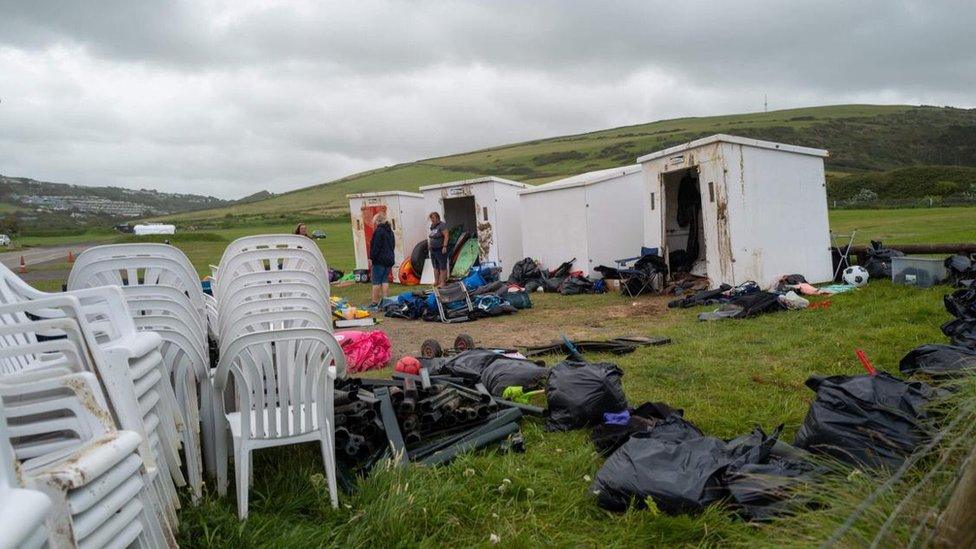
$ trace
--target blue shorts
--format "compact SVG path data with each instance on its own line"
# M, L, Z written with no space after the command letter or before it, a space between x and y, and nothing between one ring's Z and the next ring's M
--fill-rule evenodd
M439 249L434 249L430 252L433 268L436 270L447 270L448 266L448 255L438 248Z
M392 267L379 265L374 263L371 268L370 279L373 285L380 285L389 282Z

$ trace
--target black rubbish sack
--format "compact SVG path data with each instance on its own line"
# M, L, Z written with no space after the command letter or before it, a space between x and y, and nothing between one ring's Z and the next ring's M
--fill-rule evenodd
M647 507L646 498L651 498L659 510L667 514L698 513L711 504L727 498L729 494L725 486L724 476L726 469L732 466L739 468L751 463L768 463L771 447L775 442L778 431L754 445L743 444L733 447L716 437L700 436L675 442L657 437L654 430L635 434L607 459L594 478L591 489L600 507L613 511L624 511L632 504L638 508Z
M905 255L902 252L884 247L880 241L871 241L871 247L867 249L867 257L863 266L869 275L870 279L891 279L892 272L891 267L891 261L893 257L900 257Z
M952 345L972 349L976 349L976 320L969 320L957 318L944 323L941 327L943 334L950 339Z
M532 258L524 258L513 265L512 271L509 277L509 282L525 287L527 282L534 280L541 280L543 276L542 272L537 263Z
M959 377L976 373L976 350L961 346L934 344L925 344L912 350L901 359L899 367L901 374L908 376L922 374L933 378L940 379Z
M546 416L546 431L566 431L603 423L603 414L621 412L628 408L627 400L622 387L621 380L623 373L617 365L609 363L591 363L566 360L557 364L550 370L546 385L546 393L548 405Z
M496 396L501 396L506 388L512 386L521 386L526 391L541 389L544 385L549 369L527 360L506 357L502 356L489 364L482 372L481 378L482 382L490 393Z
M565 279L559 288L560 295L576 295L594 293L594 282L589 278L578 276L570 276Z
M630 417L625 425L601 423L592 429L591 438L597 451L603 455L609 455L623 444L634 434L647 431L655 431L655 438L676 441L702 436L702 432L689 421L683 418L683 410L672 408L666 404L657 402L647 402L630 411Z
M511 358L492 350L482 349L472 349L455 355L439 366L436 373L449 375L467 380L471 383L483 383L488 391L495 396L500 396L508 386L522 386L525 391L541 389L550 370L526 359Z
M917 447L929 438L925 423L928 417L924 408L937 394L933 388L921 382L907 382L880 371L877 375L810 377L805 384L816 392L816 396L795 439L795 446L816 453L828 455L849 464L896 469Z

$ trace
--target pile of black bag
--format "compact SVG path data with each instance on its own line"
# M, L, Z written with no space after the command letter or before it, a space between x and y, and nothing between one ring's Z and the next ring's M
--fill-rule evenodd
M976 350L976 284L957 289L944 297L944 305L946 309L954 318L941 326L942 331L951 341L953 345Z
M631 411L629 424L595 429L593 435L595 444L603 451L619 444L595 476L590 489L599 505L607 510L623 511L632 505L638 508L647 507L649 498L659 510L668 514L698 513L712 503L724 502L743 517L760 521L785 512L790 495L798 484L813 481L817 471L808 461L805 453L778 441L781 426L768 436L758 427L753 433L728 441L705 435L695 426L683 418L681 412L659 403L647 403Z
M484 349L472 349L458 354L448 359L437 361L431 365L431 373L437 375L448 375L462 379L472 387L477 383L482 383L492 395L501 396L507 387L520 386L526 391L541 389L550 371L542 362L535 362L525 359L510 357L496 350Z
M533 292L541 288L548 293L559 293L563 295L572 295L601 293L606 290L602 283L596 279L572 273L572 268L575 258L560 264L556 269L549 271L540 268L537 262L531 258L524 258L513 266L508 282L523 287L528 292Z
M817 394L795 439L795 445L808 451L833 457L843 462L859 466L896 468L930 437L928 405L940 394L926 383L901 380L882 371L873 375L812 377L805 384Z
M944 262L948 278L948 282L959 287L969 287L976 283L976 254L971 254L967 255L961 254L955 254L948 257Z
M953 318L941 326L941 330L950 340L950 344L928 344L917 347L904 356L900 363L900 371L908 376L920 375L933 380L944 380L976 373L976 284L967 284L963 283L961 287L944 297L944 305L947 311Z
M868 273L871 280L891 280L892 274L892 258L904 256L904 252L884 247L881 241L871 241L871 246L867 250L865 259L862 265Z

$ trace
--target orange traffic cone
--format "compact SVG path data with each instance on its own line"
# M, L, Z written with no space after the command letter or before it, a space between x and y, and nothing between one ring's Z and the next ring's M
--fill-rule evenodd
M19 272L22 273L27 273L27 267L25 261L24 256L20 256L20 261Z
M69 264L74 263L75 259L71 250L68 251L67 261Z

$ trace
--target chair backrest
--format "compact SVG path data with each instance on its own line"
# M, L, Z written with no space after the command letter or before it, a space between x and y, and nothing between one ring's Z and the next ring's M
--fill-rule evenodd
M160 244L161 249L150 248L146 250L150 245L116 245L100 246L86 250L79 255L69 275L67 286L69 291L77 289L111 285L118 286L131 286L154 285L173 287L183 292L190 300L194 307L203 318L204 312L204 304L202 288L198 278L189 261L180 251L170 246Z
M306 250L319 257L323 264L327 264L317 244L311 239L305 236L289 234L267 234L247 236L236 239L227 246L218 265L218 274L220 265L226 264L226 260L243 252L258 249L280 248Z
M231 257L219 266L219 275L212 289L219 302L225 295L223 289L237 277L250 273L264 273L273 278L276 271L305 271L315 274L319 283L328 295L329 285L327 268L321 257L303 249L273 248L258 249L241 252Z
M115 425L108 411L108 407L95 375L89 372L82 372L65 375L51 376L20 376L0 378L0 395L8 422L8 432L16 457L30 468L57 461L91 439L115 430Z
M79 371L95 371L90 358L84 351L85 347L84 338L75 320L68 318L58 318L32 321L24 323L0 325L0 375L10 374L59 366L67 363L71 369Z
M318 275L312 272L291 270L283 271L264 271L252 272L236 276L230 281L220 287L218 299L218 310L222 310L224 304L241 289L254 286L274 287L275 285L289 283L305 284L318 290L325 301L329 300L328 288L324 287Z
M281 438L300 435L324 426L327 404L333 381L330 374L330 368L344 375L346 363L342 349L331 333L323 329L299 328L269 332L260 332L240 336L231 343L221 357L214 380L216 392L221 395L228 386L228 379L233 375L241 414L241 431L251 438Z
M270 332L298 328L316 328L331 331L331 321L326 320L319 314L312 311L297 309L288 310L257 312L244 316L236 320L225 329L220 348L221 352L225 351L236 338L246 334L260 332Z
M222 317L230 314L233 310L247 302L256 301L262 301L270 299L295 298L303 298L317 301L321 304L323 309L331 314L331 302L323 299L319 288L305 284L295 283L283 283L272 285L248 286L220 301L218 320L223 326Z

